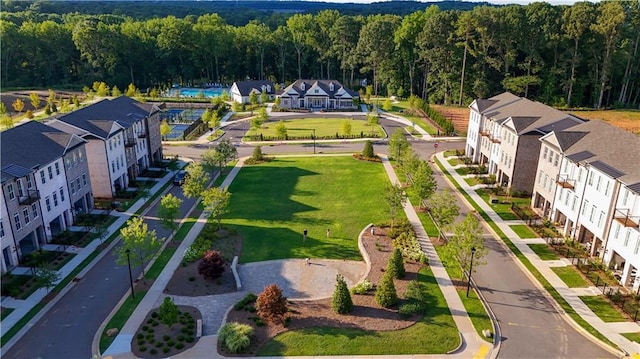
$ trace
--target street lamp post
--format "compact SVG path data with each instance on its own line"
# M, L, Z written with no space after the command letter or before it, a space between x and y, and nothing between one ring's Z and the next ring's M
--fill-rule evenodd
M471 280L471 276L473 264L473 258L476 251L475 247L472 247L471 250L471 255L470 266L468 276L468 283L467 288L466 295L467 299L469 297L469 293Z
M313 129L313 153L316 154L316 142L315 129Z
M127 256L128 267L130 280L131 291L132 299L136 298L135 297L134 289L133 285L133 281L131 267L130 256L131 250L127 248L125 251L125 252Z

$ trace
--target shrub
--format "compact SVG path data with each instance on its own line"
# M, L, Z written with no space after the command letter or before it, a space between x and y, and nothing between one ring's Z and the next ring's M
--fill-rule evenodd
M137 339L141 339L145 337L144 336L142 333L137 333L136 336Z
M384 275L380 283L377 287L375 295L375 299L378 304L382 307L388 308L396 304L398 299L392 275L388 272L384 274Z
M187 264L192 263L203 257L206 251L210 249L213 244L213 239L209 238L204 230L189 247L185 252L182 261L183 264Z
M185 339L185 340L187 343L191 343L194 342L194 337L192 336L187 336Z
M256 146L253 151L252 157L251 158L255 161L262 161L264 157L262 151L261 146Z
M281 290L277 285L273 284L266 287L263 291L257 298L256 303L257 314L266 321L272 323L282 323L284 319L284 316L287 312L287 303L286 299L282 294Z
M362 152L362 156L366 158L373 158L375 157L373 147L371 141L367 140L365 143L364 148Z
M157 350L155 349L151 349L150 352L150 354L154 355L157 354Z
M414 280L408 284L407 289L404 295L408 303L403 304L399 309L399 315L409 316L415 314L422 314L426 308L426 298L424 292L423 292L419 282Z
M344 277L339 274L336 277L336 287L333 294L332 303L332 308L336 313L341 314L345 314L351 312L353 309L353 302L346 283Z
M162 303L159 308L159 318L161 322L171 328L173 324L177 323L179 312L177 306L170 297L165 297ZM168 336L164 336L165 342Z
M152 318L157 318L158 316L158 312L154 311L153 311L151 315Z
M409 317L415 314L421 313L423 310L423 306L422 306L418 303L412 302L411 302L400 305L398 312L401 317Z
M147 349L147 347L145 346L140 346L139 348L140 352L145 352Z
M170 336L166 335L164 335L163 338L164 341L168 341L172 338Z
M182 343L177 343L175 346L176 349L180 350L184 348L184 344Z
M169 347L165 347L162 349L163 353L168 353L171 349Z
M220 342L232 353L238 353L249 347L250 343L250 337L253 333L253 329L248 325L235 322L231 322L224 325L220 330L218 336Z
M257 297L254 293L248 293L238 302L234 305L234 309L236 310L240 310L245 309L248 305L253 303L256 301Z
M361 295L366 294L369 290L373 289L373 285L369 280L365 279L356 284L351 290L352 295L353 294L357 294Z
M403 278L405 275L405 271L404 264L401 252L398 248L394 248L392 254L387 263L386 271L394 278L397 279Z
M216 279L220 277L224 271L225 264L224 259L218 251L208 250L204 255L198 266L198 270L199 274L203 275L207 279Z

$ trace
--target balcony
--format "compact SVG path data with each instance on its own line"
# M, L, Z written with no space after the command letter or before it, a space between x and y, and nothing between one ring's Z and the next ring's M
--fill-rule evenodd
M491 142L496 143L501 143L501 138L500 136L490 135L490 137L489 137Z
M570 179L568 175L558 175L557 178L556 183L560 186L565 189L569 189L573 190L575 187L575 182L577 182L573 179Z
M483 136L488 137L490 135L490 131L487 129L481 129L480 131L480 135Z
M137 137L140 138L146 138L148 136L147 132L138 132Z
M27 190L26 192L26 196L19 197L19 204L22 205L29 205L39 200L40 198L39 191L37 190Z
M137 143L137 139L134 137L126 137L124 143L125 147L132 147L136 145Z
M640 219L640 215L634 216L631 215L631 209L616 209L614 215L614 219L620 223L623 227L639 228Z

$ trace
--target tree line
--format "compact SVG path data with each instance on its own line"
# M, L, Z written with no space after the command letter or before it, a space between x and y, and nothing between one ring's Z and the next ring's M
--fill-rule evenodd
M174 83L186 84L225 83L246 79L270 79L279 83L288 83L298 78L337 79L357 90L365 78L372 87L374 95L418 96L428 102L463 105L476 98L484 98L506 91L561 107L637 107L640 103L640 4L636 1L605 1L599 3L579 2L571 6L553 6L544 2L499 7L477 6L471 10L442 10L435 5L403 16L389 14L345 15L336 10L323 10L315 14L296 14L266 23L255 20L241 26L231 25L217 13L179 18L170 16L139 20L123 15L109 14L93 15L66 13L61 15L29 12L4 12L0 14L2 77L4 88L55 87L77 88L100 80L124 89L131 82L139 88L167 87Z

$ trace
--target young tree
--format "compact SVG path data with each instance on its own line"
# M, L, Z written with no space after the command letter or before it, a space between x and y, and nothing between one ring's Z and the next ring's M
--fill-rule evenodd
M345 280L342 275L338 274L336 277L336 286L333 294L332 301L332 308L336 313L341 314L345 314L351 312L353 309L353 302L348 288Z
M352 131L352 125L350 121L348 120L344 120L346 121L343 121L341 126L341 130L344 136L350 136Z
M262 92L260 96L260 103L265 104L268 102L268 94L266 92Z
M25 103L19 98L17 98L12 104L13 109L19 113L21 113L25 106Z
M37 268L35 274L36 282L39 287L44 287L47 289L47 293L49 293L50 289L54 287L58 280L60 280L61 276L57 271L42 266Z
M477 218L470 212L462 222L458 223L455 227L453 235L444 247L444 258L459 264L462 270L463 275L468 273L472 253L473 252L474 263L479 265L483 263L481 259L488 253L488 249L484 245L481 226Z
M241 111L241 104L235 101L232 104L232 112L237 113Z
M391 136L388 142L388 150L389 154L393 154L392 158L399 160L406 151L412 147L407 140L404 133L402 129L398 128Z
M281 290L276 284L271 284L264 289L258 296L256 303L256 308L258 316L270 323L281 323L284 321L284 317L288 310L286 298L282 294Z
M71 111L71 109L70 104L68 99L63 99L61 102L60 108L60 112L63 113L67 113Z
M29 94L30 102L34 109L34 110L38 110L38 109L40 105L40 98L37 93L33 93L33 92Z
M367 140L365 143L364 148L362 152L362 156L366 158L372 158L376 157L374 151L371 141Z
M161 124L160 127L160 131L162 138L162 139L166 139L166 137L171 131L171 127L167 122L165 119Z
M171 297L165 297L162 304L160 306L158 312L159 321L166 325L170 328L178 321L179 311L177 306Z
M184 183L182 187L184 195L188 198L197 198L201 196L206 188L210 178L209 174L205 172L202 165L199 163L192 163L186 168L187 174Z
M421 161L416 153L410 148L404 152L398 160L399 164L398 168L400 173L402 173L406 178L408 183L413 183L415 175L422 161Z
M383 107L382 107L384 111L389 111L393 110L393 106L391 101L388 97L383 104Z
M221 216L227 212L231 193L224 189L217 187L213 187L204 191L202 201L206 212L210 213L210 216L216 219L218 223L218 229L221 230Z
M54 90L53 89L49 89L48 91L47 104L51 107L53 107L55 103L56 98L56 94Z
M411 188L412 190L419 199L420 207L424 208L427 200L434 194L436 190L437 184L433 175L432 169L426 161L421 161L416 171L412 177L413 181Z
M287 128L285 124L284 125L284 121L280 120L278 123L277 125L276 123L275 129L278 137L282 139L286 139L287 137Z
M375 299L378 304L382 307L387 308L392 306L396 304L398 300L397 294L394 283L392 274L386 271L376 289L375 295Z
M452 223L459 214L459 207L458 207L455 195L451 193L447 188L443 190L439 191L432 195L429 201L429 211L437 225L443 230L447 226Z
M138 91L136 87L133 83L130 83L127 88L125 95L128 97L134 97Z
M371 127L371 132L373 135L375 131L375 127L379 124L379 115L376 111L372 111L367 114L367 121L368 123Z
M73 103L76 109L80 107L80 102L77 95L74 95L73 98Z
M163 226L167 229L171 230L172 235L178 226L175 220L177 216L179 208L182 202L182 200L176 197L173 194L169 193L162 197L160 203L157 214L160 219Z
M220 252L213 250L207 250L204 254L198 265L198 273L202 275L206 279L215 280L221 276L225 269L225 261Z
M127 221L126 226L120 230L122 241L122 245L120 249L118 258L116 262L121 265L126 265L128 261L127 249L130 251L129 255L133 266L141 265L142 273L144 276L144 269L147 263L155 254L162 245L162 240L157 238L155 230L149 231L148 226L141 217L133 217Z
M385 198L387 202L389 214L391 218L391 227L393 230L395 220L398 214L401 210L407 198L406 194L399 184L393 185L389 184L385 192Z
M403 259L402 254L399 248L394 248L392 254L387 263L386 272L390 274L394 279L400 279L404 277L406 272L405 271L404 263Z
M237 150L235 146L231 143L230 139L224 139L217 144L214 149L216 154L217 162L220 169L220 173L222 174L225 165L230 161L237 158Z
M276 97L276 99L274 101L274 107L280 107L281 103L281 101L280 97Z
M212 112L210 109L206 109L201 116L201 120L204 125L208 128L210 128L210 126L209 124L211 120L212 116Z
M253 115L253 111L256 106L257 106L258 102L258 97L256 93L255 91L251 92L249 97L249 101L251 105L251 115Z
M0 128L5 129L9 129L14 127L14 123L13 120L10 115L6 114L1 114L0 117Z
M114 85L111 91L112 96L114 97L118 97L122 95L122 93L120 89L115 85Z
M255 161L262 161L264 158L264 156L261 149L261 146L255 146L252 155L252 159Z

